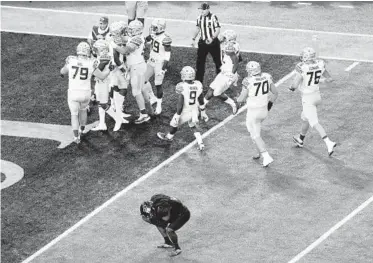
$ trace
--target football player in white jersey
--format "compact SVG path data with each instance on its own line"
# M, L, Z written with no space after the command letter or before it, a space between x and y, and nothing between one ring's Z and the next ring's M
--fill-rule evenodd
M113 96L112 105L117 115L117 120L115 125L113 131L118 131L120 128L122 123L128 123L130 122L124 118L130 117L131 115L123 112L123 105L125 98L127 94L127 90L129 83L129 76L127 67L126 62L126 58L112 47L112 64L114 68L110 76L110 85L112 92ZM126 26L126 22L122 21L113 22L110 26L110 36L108 39L109 43L114 43L119 46L125 46L128 38L125 34Z
M91 49L89 44L85 42L80 42L76 50L77 56L71 56L67 57L65 65L60 69L61 77L68 74L69 78L68 99L68 103L71 114L71 121L74 137L74 142L79 143L80 141L80 134L84 132L85 127L87 120L87 109L91 95L91 79L92 75L100 79L104 79L109 75L108 62L103 72L97 68L101 62L91 57Z
M135 124L140 124L149 121L150 117L146 109L147 106L149 113L152 113L152 110L149 99L149 95L146 91L146 96L143 95L144 92L145 74L147 66L143 55L145 40L142 36L143 26L141 22L137 20L131 22L128 26L128 32L129 38L127 43L125 47L119 46L112 42L111 44L115 50L126 56L127 66L128 64L130 75L130 81L132 89L132 93L135 98L140 111L139 119L135 120Z
M239 43L231 41L224 44L224 53L222 61L221 71L210 85L210 87L206 94L204 98L204 104L201 108L201 116L204 121L207 122L209 118L205 111L206 106L212 97L218 97L224 102L228 104L232 107L233 114L236 114L237 110L237 106L233 99L229 98L224 92L236 81L238 76L236 74L239 62Z
M91 129L93 131L107 131L107 126L105 120L105 113L107 113L115 120L119 118L118 122L121 122L121 117L116 114L113 109L113 107L110 107L109 102L110 83L109 76L103 80L96 78L95 89L96 99L99 104L98 106L99 114L99 125ZM109 44L106 40L100 39L93 44L93 48L95 51L96 56L97 54L97 59L100 63L99 67L100 71L104 65L108 63L112 60L112 56Z
M324 76L326 82L334 81L326 69L324 61L316 58L316 53L313 48L307 47L301 52L301 61L303 62L298 63L295 69L295 78L290 88L291 92L298 88L302 95L302 102L303 110L301 116L302 122L301 135L292 137L294 141L299 147L303 147L303 142L306 134L310 127L316 129L326 145L330 157L333 154L336 143L330 140L321 124L319 123L317 111L317 106L321 103L321 99L319 85L321 77Z
M247 110L246 125L252 139L258 151L258 155L254 156L253 159L259 159L262 155L263 159L263 167L266 167L273 162L273 158L269 154L266 148L266 146L261 136L261 124L267 116L269 112L278 96L278 92L270 74L261 72L261 67L259 63L251 60L246 66L246 70L249 75L242 81L242 91L237 101L240 105L246 101L247 105ZM270 99L269 92L273 93L272 94Z
M192 130L197 141L199 150L203 150L205 146L204 147L201 134L198 125L199 105L203 105L203 84L199 81L195 80L195 71L191 66L187 66L182 68L181 75L181 82L176 85L176 91L179 95L178 99L177 110L172 119L170 123L171 129L166 135L166 133L158 132L157 135L160 139L167 141L172 141L174 136L178 129L183 123L188 122L189 126Z
M149 59L147 63L147 70L145 74L145 89L149 91L151 101L154 95L149 79L154 75L154 81L157 92L157 96L156 100L157 104L155 112L156 116L160 114L162 110L161 103L162 105L163 92L162 83L167 69L171 54L171 46L172 40L170 36L165 32L166 25L166 21L163 19L154 19L151 26L151 30L150 35L146 38L146 42L151 42L151 50Z

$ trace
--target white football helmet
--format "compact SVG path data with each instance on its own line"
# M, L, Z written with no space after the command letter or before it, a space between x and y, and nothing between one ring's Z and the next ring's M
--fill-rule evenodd
M227 30L223 32L223 36L225 41L236 41L237 39L237 33L233 30Z
M249 76L253 76L261 73L261 67L259 63L255 61L249 61L246 66L246 71L247 71Z
M135 21L131 21L128 26L128 35L132 37L134 36L141 35L143 30L143 26L142 22L138 20L133 20Z
M228 54L231 53L235 53L239 50L237 50L237 45L236 47L235 42L227 42L224 46L224 52Z
M305 62L308 61L316 59L316 52L313 48L309 47L307 47L303 49L301 53L301 61Z
M101 57L103 56L108 57L110 53L110 49L109 44L108 42L102 39L99 39L101 40L97 40L93 45L93 48L96 54Z
M125 26L122 21L116 21L118 22L113 22L110 26L110 32L112 36L117 36L122 34L124 30Z
M191 67L190 66L186 66L184 67L183 67L180 73L181 74L181 78L183 81L188 80L195 80L195 76L196 74L195 70Z
M151 32L155 34L160 34L164 32L166 28L166 23L165 19L155 19L152 21L151 28Z
M90 57L91 53L91 49L90 45L86 42L80 42L77 47L76 50L77 55L80 55Z

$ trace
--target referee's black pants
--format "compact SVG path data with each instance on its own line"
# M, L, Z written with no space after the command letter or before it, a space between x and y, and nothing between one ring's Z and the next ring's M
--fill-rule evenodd
M217 75L220 72L220 68L222 64L221 59L221 55L220 42L218 38L215 38L212 42L211 44L206 44L201 38L198 43L197 59L196 70L197 68L196 75L196 80L199 80L203 84L203 80L205 71L205 66L207 54L210 53L212 57L216 67L216 71Z

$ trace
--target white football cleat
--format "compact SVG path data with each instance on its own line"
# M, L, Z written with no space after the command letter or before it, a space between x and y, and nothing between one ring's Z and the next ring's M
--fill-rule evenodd
M147 114L140 114L139 118L136 120L135 119L135 124L139 124L149 121L151 117Z
M274 161L272 157L268 155L269 156L263 156L263 167L268 167L269 165L270 164Z
M100 124L97 126L91 129L93 131L105 131L107 130L107 126L104 122L104 124Z
M167 135L166 133L158 132L157 134L158 138L160 138L162 140L170 142L173 141L173 138L169 138L165 135Z
M81 143L80 142L80 138L78 137L74 137L73 142L77 144Z
M157 104L156 109L154 113L156 115L157 115L161 114L162 110L162 108L160 104Z
M199 151L203 151L205 149L205 145L202 143L203 144L198 144L198 149Z
M157 97L153 96L155 97L150 98L150 102L152 106L154 104L157 103Z
M121 118L127 118L131 117L131 114L127 114L129 113L122 112L121 116L123 117Z
M293 140L297 145L298 147L303 148L303 142L299 137L293 136Z
M237 113L238 109L236 104L232 105L233 116L234 115Z
M209 118L205 111L201 111L201 118L205 121L203 122L207 122L209 119Z
M329 156L331 156L334 152L334 148L338 145L334 142L330 142L332 143L328 143L327 146Z

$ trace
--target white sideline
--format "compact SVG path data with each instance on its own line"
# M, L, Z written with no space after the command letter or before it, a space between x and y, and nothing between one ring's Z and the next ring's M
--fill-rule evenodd
M373 35L367 34L348 33L340 32L326 31L322 31L303 29L278 28L274 27L255 26L249 25L244 25L225 23L220 23L221 25L238 27L258 29L267 30L279 31L302 32L317 33L321 34L338 35L346 36L361 37L369 37L373 38ZM89 12L71 11L67 10L59 10L43 8L32 8L26 7L8 6L4 5L0 7L2 8L28 10L44 12L67 13L73 14L94 15L100 16L119 17L127 17L126 15L116 14L101 13ZM197 22L187 20L166 18L168 19L164 19L168 21L182 22L191 23L195 24ZM149 19L155 19L155 17L146 17Z
M353 63L344 70L348 72L349 71L359 64L359 62L355 62Z
M310 252L325 240L334 232L337 230L361 211L371 203L373 202L373 196L370 197L370 198L363 203L348 215L336 224L315 241L305 249L288 262L289 263L293 263L297 262L306 255Z
M170 163L184 153L190 149L196 144L196 139L182 149L177 152L166 160L135 181L112 197L107 201L90 213L60 235L58 236L49 243L36 252L32 255L23 261L22 263L28 263L46 251L61 240L67 236L77 228L82 225L94 216L107 207L117 199L122 196L141 183L150 177L154 174L159 170ZM231 115L210 129L202 135L203 139L224 125L246 109L246 105L239 110L237 115ZM279 86L294 75L294 71L292 71L277 82L276 85Z
M53 34L36 32L17 30L13 30L1 29L2 32L16 33L27 34L39 35L52 36L62 37L73 38L86 39L87 36L82 36L63 34ZM258 50L253 50L241 49L242 52L255 53L265 54L272 55L296 56L300 55L295 53L278 52L274 52ZM319 56L319 58L331 60L344 61L353 61L369 63L373 63L373 60L369 60L350 58L339 57L325 56ZM173 46L178 47L186 47L191 48L191 46L189 45L177 44L173 44Z

